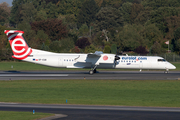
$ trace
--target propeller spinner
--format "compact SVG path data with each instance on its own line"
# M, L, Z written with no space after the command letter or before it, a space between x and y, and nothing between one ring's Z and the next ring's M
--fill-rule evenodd
M115 61L119 60L120 58L120 57L116 55L115 57Z

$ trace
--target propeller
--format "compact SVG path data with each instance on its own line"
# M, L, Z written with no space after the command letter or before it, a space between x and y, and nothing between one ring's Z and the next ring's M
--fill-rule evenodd
M114 62L115 66L114 67L116 66L117 62L117 60L120 60L120 58L117 54L117 49L116 52L116 56L115 54Z
M120 60L120 57L116 55L115 56L115 61Z
M116 67L117 61L118 60L120 60L120 57L116 55L115 56L114 63Z

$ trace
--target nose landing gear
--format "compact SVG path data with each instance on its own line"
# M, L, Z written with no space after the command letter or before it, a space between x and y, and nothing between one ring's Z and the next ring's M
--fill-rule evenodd
M167 70L163 72L166 74L168 74L169 70L170 69L165 69Z

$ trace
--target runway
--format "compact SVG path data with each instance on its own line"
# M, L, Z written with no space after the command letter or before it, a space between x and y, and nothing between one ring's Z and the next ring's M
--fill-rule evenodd
M57 105L35 104L27 104L7 103L0 103L0 110L3 111L28 111L32 112L33 108L37 112L42 112L58 114L62 114L68 117L66 117L60 118L63 120L85 120L83 119L90 120L107 120L111 119L116 120L122 119L123 120L159 120L175 120L179 120L180 116L180 108L176 108L148 107L136 107L114 106L104 106L70 105ZM71 79L78 80L76 79L91 80L95 79L98 80L104 79L113 80L180 80L180 72L178 71L170 71L167 75L166 73L165 75L163 71L141 71L143 72L135 71L98 71L98 73L91 75L89 75L88 71L0 71L0 80L27 80L50 79L54 79L58 80L65 79Z
M173 120L178 120L180 117L180 108L172 108L152 107L135 107L115 106L97 106L77 105L61 105L41 104L27 104L9 103L0 103L0 110L7 111L27 111L31 112L35 109L35 112L42 112L58 114L62 114L68 116L60 119L65 120L85 120L83 119L90 120L107 120L111 119L116 120L122 119L123 120L145 120L143 119L150 120Z
M48 79L59 79L57 80L64 79L75 79L73 80L80 79L85 79L94 80L92 79L101 80L103 79L108 80L106 79L111 80L179 80L180 78L180 72L178 71L171 71L167 74L164 73L164 71L141 71L143 72L135 71L97 71L99 72L92 75L89 75L88 71L0 71L0 80L29 80Z

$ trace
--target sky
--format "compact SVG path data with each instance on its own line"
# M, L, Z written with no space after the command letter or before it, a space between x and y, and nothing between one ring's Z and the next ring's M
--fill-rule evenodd
M9 4L9 6L12 6L12 1L14 0L0 0L0 4L1 3L5 2Z

